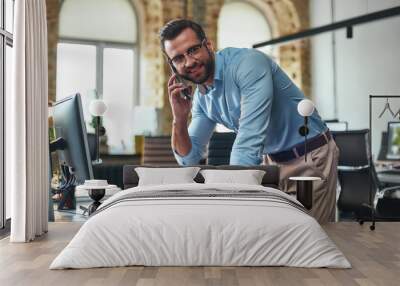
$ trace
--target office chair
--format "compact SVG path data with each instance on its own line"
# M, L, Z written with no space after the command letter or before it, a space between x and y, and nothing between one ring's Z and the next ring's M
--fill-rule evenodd
M381 143L379 153L377 159L381 161L385 161L387 159L388 143L388 134L386 131L382 132L381 141Z
M373 203L376 191L376 183L373 176L371 168L371 158L368 145L369 139L369 129L362 130L342 131L333 131L332 133L335 141L340 151L338 167L338 177L341 190L337 204L339 211L353 213L357 221L361 224L373 215L374 210ZM374 219L371 229L374 229Z
M358 168L352 169L353 168L345 169L340 169L344 166L338 166L338 177L340 185L341 191L337 203L338 209L343 212L353 213L357 221L359 221L361 225L366 217L371 217L371 214L369 206L370 202L370 183L371 185L370 176L370 169L369 167L357 169Z
M208 154L206 162L207 165L229 165L230 161L230 157L233 144L236 138L236 134L234 132L220 133L214 132L209 142L208 149Z
M380 181L374 166L373 164L371 168L373 180L378 191L375 196L374 203L375 210L376 214L376 219L379 221L400 221L400 186L392 186L388 187Z
M386 187L379 179L374 165L371 159L369 148L369 129L362 130L342 131L331 132L340 151L338 169L338 177L341 188L341 192L337 204L339 210L353 213L357 221L361 224L365 221L372 220L371 230L375 229L375 220L398 220L400 217L399 207L400 209L400 186L390 187Z

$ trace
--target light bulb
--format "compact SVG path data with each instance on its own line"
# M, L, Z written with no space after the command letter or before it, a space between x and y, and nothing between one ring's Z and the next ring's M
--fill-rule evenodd
M311 100L307 99L304 99L300 101L297 106L298 113L302 116L305 117L312 115L312 112L313 114L315 108L314 104Z
M103 116L107 109L107 107L103 100L99 99L95 99L90 102L89 109L90 114L94 116Z

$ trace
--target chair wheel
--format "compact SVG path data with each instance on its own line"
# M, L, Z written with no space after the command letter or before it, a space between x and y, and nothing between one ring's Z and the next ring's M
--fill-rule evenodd
M359 224L362 225L364 224L364 221L359 221Z
M370 228L371 231L375 230L375 226L373 225L371 225Z

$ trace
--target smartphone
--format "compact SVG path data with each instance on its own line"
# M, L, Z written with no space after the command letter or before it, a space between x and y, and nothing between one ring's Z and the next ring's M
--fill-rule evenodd
M189 86L186 82L177 72L174 67L170 65L171 70L172 72L175 76L176 82L181 83L183 84L185 88L180 92L180 94L181 98L184 98L188 100L192 100L192 96L190 90L191 90Z

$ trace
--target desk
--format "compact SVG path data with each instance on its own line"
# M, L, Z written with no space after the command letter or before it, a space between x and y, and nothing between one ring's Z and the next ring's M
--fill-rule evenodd
M399 161L376 161L375 163L377 175L379 180L381 183L385 183L389 185L400 185L400 169L393 169L393 165L399 165Z
M380 182L389 184L394 185L400 185L400 172L397 174L389 174L382 172L377 172L378 178Z

